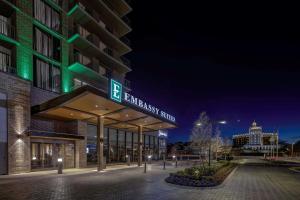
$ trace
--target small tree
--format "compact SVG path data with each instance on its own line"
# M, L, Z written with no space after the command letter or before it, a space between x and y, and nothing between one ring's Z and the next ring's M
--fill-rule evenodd
M218 157L218 153L221 149L222 144L223 142L221 136L221 132L219 128L220 127L216 127L215 131L214 136L211 141L211 146L212 152L216 153L215 154L216 159Z
M199 117L194 123L194 125L191 133L190 140L192 144L193 147L196 148L194 147L201 149L199 153L200 153L201 155L203 149L207 149L209 146L211 141L212 133L212 125L209 118L206 113L207 112L202 112ZM200 155L201 160L204 166L204 164L202 158L202 156Z

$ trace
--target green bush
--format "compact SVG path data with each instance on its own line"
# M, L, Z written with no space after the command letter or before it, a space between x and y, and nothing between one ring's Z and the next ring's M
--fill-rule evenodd
M208 164L203 165L199 166L195 166L190 168L186 168L183 170L177 172L176 174L180 176L186 176L190 177L194 179L200 179L204 177L207 179L207 177L211 177L212 176L219 170L223 167L224 167L228 166L230 162L226 161L220 161L216 163L213 163L209 168Z

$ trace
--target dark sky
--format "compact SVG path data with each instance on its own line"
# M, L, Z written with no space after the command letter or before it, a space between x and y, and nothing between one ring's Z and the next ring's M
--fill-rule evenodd
M193 121L195 121L201 111L206 111L213 120L226 120L230 123L221 127L223 135L230 136L235 133L248 131L248 127L254 120L267 131L279 129L281 139L290 139L300 136L300 49L299 12L293 9L293 5L288 6L269 4L232 4L215 2L211 4L198 4L201 1L137 0L132 2L133 11L129 16L132 22L133 31L129 36L132 42L133 52L128 55L133 65L133 71L128 74L128 79L132 81L133 94L167 111L175 116L179 127L178 129L169 131L170 141L188 140Z

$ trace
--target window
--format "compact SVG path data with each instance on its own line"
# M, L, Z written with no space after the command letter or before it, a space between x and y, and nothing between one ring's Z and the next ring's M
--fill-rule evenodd
M60 83L61 79L60 74L60 69L55 66L48 63L35 58L34 65L35 68L34 73L34 86L38 87L42 89L59 93L60 91Z
M0 34L5 34L3 35L9 36L9 29L10 19L4 16L0 15Z
M5 48L1 46L0 47L0 71L8 72L8 71L11 66L11 50Z
M41 22L50 28L55 30L56 31L60 31L60 14L44 2L40 0L35 0L34 3L34 17Z
M34 34L35 40L34 45L34 49L45 56L52 58L56 60L60 61L60 40L59 40L56 38L43 32L37 28L35 26L34 30Z

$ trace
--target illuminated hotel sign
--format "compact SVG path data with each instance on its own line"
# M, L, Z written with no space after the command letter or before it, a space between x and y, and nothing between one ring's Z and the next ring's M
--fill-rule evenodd
M118 82L112 79L111 78L110 91L110 97L113 101L114 100L118 102L121 102L122 100L122 84L121 84Z
M126 92L124 92L123 99L126 102L136 106L142 109L152 113L168 120L174 122L176 121L175 117L156 107L130 94ZM120 102L122 102L122 84L112 79L111 78L110 93L110 98L113 100Z

